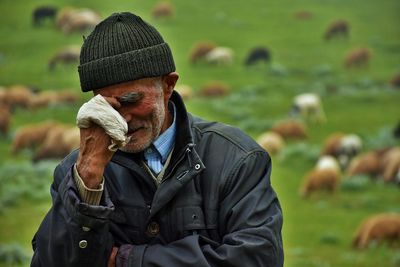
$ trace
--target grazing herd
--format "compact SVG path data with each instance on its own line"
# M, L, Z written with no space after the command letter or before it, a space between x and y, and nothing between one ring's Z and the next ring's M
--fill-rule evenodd
M79 146L79 130L76 126L68 125L53 121L45 121L20 127L10 134L12 115L15 109L25 109L31 111L61 104L69 105L79 104L79 96L71 90L43 90L23 85L13 85L0 88L0 137L5 138L12 137L11 154L16 155L24 151L30 151L33 162L55 158L62 158ZM400 184L400 147L386 147L378 150L364 151L362 138L356 134L336 132L326 137L321 147L319 158L312 169L306 174L298 192L305 199L318 191L325 191L332 195L337 191L342 180L358 175L367 175L374 179L380 179L386 183ZM293 98L291 110L288 110L289 118L276 122L264 133L257 138L257 142L272 155L279 154L285 147L287 143L307 138L307 126L311 124L324 124L327 120L321 98L315 93L302 93ZM62 9L52 6L40 6L32 11L32 23L34 27L42 27L48 23L53 23L62 34L87 33L101 20L100 13L89 9L67 7ZM366 249L372 241L378 244L386 240L397 243L400 238L400 214L385 213L372 216L361 223L353 240L353 246L358 249ZM205 64L220 66L231 66L237 58L233 49L210 41L197 41L187 55L190 66ZM232 90L227 84L218 81L208 83L196 91L190 85L178 84L176 89L186 101L194 96L205 97L221 97L229 95ZM59 49L48 61L48 71L55 72L60 65L71 64L78 64L80 51L79 46L67 46ZM348 51L343 60L343 66L348 69L367 68L373 53L369 47L356 47ZM332 42L336 39L350 39L350 22L342 19L333 21L327 26L322 38L325 42ZM255 46L249 49L243 61L245 67L262 64L269 65L272 60L271 48L264 46ZM155 19L170 19L176 16L176 9L168 2L158 2L152 10L150 15ZM312 20L315 13L305 10L294 13L294 17L299 20ZM400 74L395 74L389 82L394 87L400 87ZM394 132L395 137L400 138L400 122Z

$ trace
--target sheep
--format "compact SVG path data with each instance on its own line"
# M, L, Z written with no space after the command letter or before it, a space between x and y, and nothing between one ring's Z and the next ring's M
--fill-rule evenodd
M335 158L329 156L325 156L320 158L316 165L314 169L307 174L300 191L301 196L306 197L312 193L316 191L326 190L331 193L335 192L337 188L339 182L341 178L341 174L339 165Z
M185 100L188 100L192 98L193 96L193 90L191 86L183 84L179 84L175 86L174 90L178 92L181 97Z
M400 137L400 120L393 130L392 133L394 137L399 139Z
M200 89L200 95L206 97L219 97L224 96L229 94L231 90L229 86L220 82L211 82L207 84Z
M79 128L74 126L72 127L64 125L59 125L52 128L47 135L45 140L35 153L32 159L33 162L37 162L41 160L47 159L62 158L69 154L70 152L79 147L80 139L80 135Z
M0 135L4 135L5 136L8 134L10 125L11 117L11 113L10 108L8 104L2 103L0 101Z
M80 47L78 46L66 46L68 47L64 47L58 51L55 55L54 54L50 60L49 59L48 66L49 70L52 71L54 70L57 64L61 63L65 64L69 64L73 63L78 64L80 55Z
M389 149L385 152L381 158L380 166L381 172L382 177L385 182L395 182L400 183L400 147L394 147Z
M0 94L0 101L9 105L12 110L16 107L28 107L29 105L30 100L34 97L35 93L34 89L30 87L23 85L14 85L10 86Z
M283 148L285 144L284 139L278 134L274 132L268 131L260 135L257 139L257 143L269 153L272 154L276 154L280 152Z
M58 14L56 18L56 25L64 34L68 34L74 32L80 32L87 31L95 27L101 20L101 16L96 12L92 10L88 9L76 9L67 7L61 10Z
M158 2L153 8L151 13L153 18L155 19L164 18L168 18L173 17L174 13L175 13L174 10L173 6L168 2Z
M326 190L331 193L335 192L337 188L339 177L337 171L330 169L320 169L322 170L315 169L307 174L301 190L301 196L308 197L312 193L316 191Z
M63 104L63 103L70 104L76 103L78 101L79 97L76 93L69 91L55 91L49 90L47 91L43 91L34 96L29 103L29 108L35 109L36 108L45 107L50 105Z
M326 122L326 118L320 98L318 95L311 93L303 93L305 94L300 94L294 97L292 106L291 115L298 116L308 122L312 122L321 123Z
M303 123L299 122L298 121L289 119L290 120L281 121L274 124L270 130L273 132L277 133L281 136L286 140L291 138L298 139L303 139L307 137L306 130L306 129Z
M344 61L344 65L346 68L361 67L367 67L371 56L371 51L367 48L361 47L363 48L356 48L349 51L346 55Z
M399 88L400 86L400 74L397 74L395 75L391 78L389 82L391 86Z
M364 174L373 177L378 174L379 174L380 170L380 153L377 151L370 151L365 153L364 153L352 159L347 169L347 176L352 177L350 176L360 175Z
M347 21L345 20L338 20L331 22L329 26L327 28L324 35L324 39L326 40L330 40L335 37L341 36L345 38L347 38L349 34L349 25Z
M363 249L367 248L372 241L376 241L378 245L386 241L392 243L400 240L400 214L392 213L382 213L375 215L371 216L363 220L358 229L353 239L353 247L359 249Z
M211 64L226 65L230 65L233 63L234 53L232 49L227 47L216 47L210 51L205 55L205 61Z
M311 11L303 10L299 10L301 11L298 11L294 13L294 17L301 20L307 20L311 19L314 15Z
M54 21L55 17L57 13L57 8L53 6L40 6L36 8L35 8L32 14L33 25L36 26L40 26L44 20L48 19L52 21Z
M17 129L11 145L11 153L16 154L22 150L27 148L32 149L37 146L44 142L47 135L51 128L55 127L58 123L49 120L49 121L40 122L35 124L27 125Z
M256 47L252 49L251 49L245 61L245 65L248 66L256 64L259 62L262 62L269 63L271 59L271 55L269 49L265 47Z
M324 155L329 155L333 156L337 158L343 170L347 167L351 159L361 151L363 144L361 139L357 134L353 134L334 133L327 137L324 143L321 154Z
M212 42L206 41L202 41L197 43L192 47L189 57L189 59L190 63L194 64L205 59L205 56L212 50L216 47L218 46Z

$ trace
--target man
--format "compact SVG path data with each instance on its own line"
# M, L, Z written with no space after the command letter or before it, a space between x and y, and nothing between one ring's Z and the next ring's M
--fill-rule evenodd
M129 13L118 13L112 15L99 24L87 38L82 46L79 72L82 91L93 91L97 98L103 99L124 118L127 124L128 143L118 150L108 148L115 142L106 132L107 126L93 123L87 128L81 128L81 140L80 149L67 156L56 168L51 189L53 205L32 241L34 252L31 266L240 266L283 266L283 254L281 234L282 220L281 209L276 195L270 184L271 161L267 153L252 140L238 129L221 124L204 121L187 113L181 98L173 89L178 79L170 49L156 30L137 16Z

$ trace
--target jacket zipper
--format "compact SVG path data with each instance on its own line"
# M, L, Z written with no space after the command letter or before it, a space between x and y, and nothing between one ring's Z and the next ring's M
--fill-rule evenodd
M191 153L191 148L195 146L194 145L193 143L189 143L186 148L184 153L182 154L181 155L179 159L168 174L168 175L163 178L160 184L160 185L171 176L169 175L172 174L178 165L179 165L186 155L188 155L188 159L190 168L192 168L192 163L190 158L189 153Z

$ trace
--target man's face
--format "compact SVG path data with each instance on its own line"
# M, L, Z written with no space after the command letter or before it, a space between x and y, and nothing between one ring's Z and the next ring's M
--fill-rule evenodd
M150 146L150 145L161 133L167 129L170 123L170 116L168 112L166 114L169 96L165 94L164 89L161 82L155 82L155 78L146 78L119 84L96 90L94 94L100 94L105 97L115 97L122 105L117 110L127 122L128 126L128 136L131 138L130 141L122 150L126 152L135 153L139 152Z

